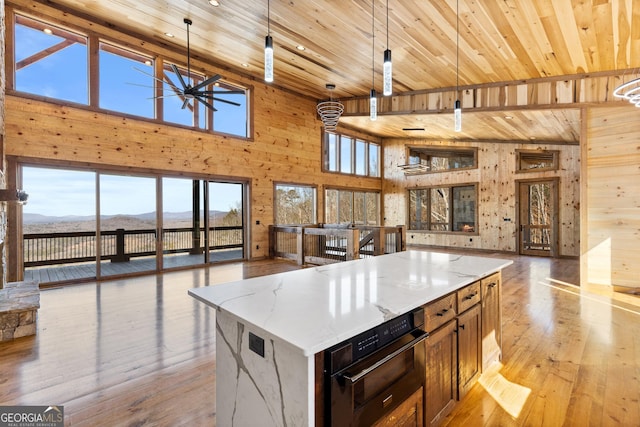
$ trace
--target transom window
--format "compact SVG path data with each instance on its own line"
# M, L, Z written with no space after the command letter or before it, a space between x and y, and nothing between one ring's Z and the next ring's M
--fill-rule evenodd
M559 167L559 163L558 159L559 155L559 151L553 150L516 150L517 166L517 172L533 172L551 170L557 170Z
M108 40L100 39L97 60L90 58L86 35L16 14L15 23L14 57L15 90L22 92L142 117L247 138L249 133L247 89L219 80L206 88L209 102L211 108L181 93L182 85L172 67L160 57L133 51ZM208 78L204 73L177 67L184 82L194 86ZM92 93L88 81L89 74L98 76L97 93ZM98 70L92 70L89 64L97 64ZM161 67L154 66L159 60Z
M336 133L324 132L323 144L324 162L324 170L331 172L337 172L345 174L374 177L381 177L380 162L380 148L379 144L350 136Z
M379 225L380 221L380 192L373 192L352 190L330 189L325 190L325 222L331 224L344 224L348 223L358 225Z
M444 232L462 232L477 233L477 183L455 186L443 186L413 189L409 189L409 230L422 230Z
M315 224L317 221L316 208L316 188L311 186L287 184L276 184L274 200L275 220L275 225L288 225Z
M477 148L437 147L429 146L427 147L408 147L408 163L399 167L408 175L440 172L461 169L477 168Z
M15 81L15 90L87 105L89 101L88 90L88 60L87 37L79 34L22 16L16 15L15 26L15 61L14 65Z

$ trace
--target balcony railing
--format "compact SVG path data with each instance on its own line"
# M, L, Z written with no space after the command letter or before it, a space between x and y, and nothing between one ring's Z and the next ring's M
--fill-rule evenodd
M299 265L310 264L319 265L374 256L401 251L405 250L405 234L403 226L391 227L363 226L348 226L326 224L322 225L286 226L270 226L270 256L295 260Z
M57 233L47 233L27 234L23 235L24 266L28 267L85 262L96 260L96 232L59 232ZM155 255L157 230L153 229L144 229L132 230L119 229L100 232L100 259L115 262L127 262L130 258ZM205 248L200 244L205 242L205 229L201 228L198 232L188 228L169 228L163 229L163 253L201 253ZM209 250L236 248L243 248L243 226L238 226L209 227Z

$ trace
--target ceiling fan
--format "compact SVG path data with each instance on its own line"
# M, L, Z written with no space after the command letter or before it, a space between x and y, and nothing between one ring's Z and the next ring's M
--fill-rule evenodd
M189 28L192 22L189 18L184 18L184 22L187 26L187 69L186 82L176 64L169 64L175 74L181 86L179 86L170 81L169 82L159 79L154 76L151 77L171 87L175 94L184 100L182 105L182 109L186 108L189 104L190 100L198 101L213 111L218 111L213 105L212 101L221 102L236 106L240 106L242 104L218 97L221 95L244 94L245 90L235 90L215 91L207 88L212 84L219 80L222 76L217 74L193 86L191 84L190 50L189 33ZM141 70L137 70L148 75L150 75ZM164 95L164 97L172 95Z

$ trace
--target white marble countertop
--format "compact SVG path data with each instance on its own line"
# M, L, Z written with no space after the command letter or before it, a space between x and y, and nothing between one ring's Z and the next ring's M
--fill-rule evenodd
M188 290L190 295L206 304L228 313L298 348L306 356L310 356L331 346L449 293L512 264L510 260L422 251L406 251L366 259L344 262Z

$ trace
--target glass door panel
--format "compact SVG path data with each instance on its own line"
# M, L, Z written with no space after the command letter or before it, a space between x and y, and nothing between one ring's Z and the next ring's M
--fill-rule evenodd
M209 181L208 186L208 225L209 229L206 237L209 250L209 261L214 262L244 259L244 213L243 209L244 203L244 183L230 183Z
M519 182L519 199L520 213L519 217L520 223L519 243L520 253L526 255L533 255L554 256L557 251L556 223L557 199L558 198L556 180L552 181Z
M52 168L22 166L22 187L29 195L28 203L22 206L23 218L23 246L24 280L36 280L42 284L96 277L96 204L95 200L96 172L67 170Z
M157 270L157 260L156 253L157 249L156 190L156 178L120 175L99 174L99 193L101 248L100 277L152 271Z
M162 197L163 203L162 222L162 234L163 268L167 269L205 263L203 205L204 200L202 181L180 178L166 178L162 178Z

